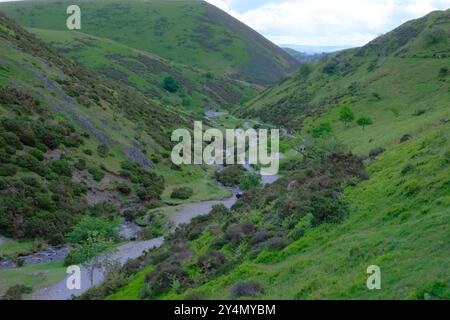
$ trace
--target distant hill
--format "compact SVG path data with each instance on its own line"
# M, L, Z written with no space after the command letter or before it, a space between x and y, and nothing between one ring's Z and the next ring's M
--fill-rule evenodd
M310 54L304 52L300 52L290 48L283 48L283 49L301 63L315 62L327 56L327 55L331 55L333 53L328 54L324 53Z
M344 50L347 49L352 48L352 46L319 46L297 45L287 44L283 44L279 47L285 48L289 48L299 52L301 52L312 55L313 54L331 53Z
M224 12L206 2L193 0L188 1L136 0L86 0L79 2L82 12L82 33L109 39L135 49L155 54L172 61L209 71L219 76L226 76L253 83L265 85L272 84L280 80L298 66L298 62L288 54L256 32ZM67 18L65 10L71 1L25 1L0 4L0 9L26 27L62 31L66 30L65 22Z

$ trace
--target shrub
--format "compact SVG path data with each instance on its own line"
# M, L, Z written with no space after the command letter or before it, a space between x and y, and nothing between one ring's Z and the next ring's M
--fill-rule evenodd
M357 124L363 128L363 130L364 130L366 126L370 125L374 124L373 123L372 119L366 116L365 116L363 117L362 117L357 120Z
M23 147L22 143L17 135L12 132L3 132L1 135L1 136L6 144L12 147L17 150L22 150L23 148Z
M66 237L67 241L73 243L81 243L87 241L89 238L94 237L103 239L108 240L114 240L118 238L118 228L120 223L117 219L112 221L108 219L100 217L85 217L80 221Z
M188 199L193 195L193 191L191 188L187 187L179 187L181 188L177 188L172 191L171 196L172 199L179 199L184 200Z
M128 184L124 183L120 183L117 187L117 189L121 194L126 195L130 195L132 191L131 187Z
M164 89L168 91L169 92L174 93L178 91L180 87L180 86L177 80L176 80L171 76L169 76L164 79L163 84Z
M260 185L261 181L261 176L257 174L247 174L239 185L240 189L244 191L247 191L251 189Z
M97 148L97 152L100 157L105 158L108 156L109 152L109 147L105 144L100 144Z
M238 283L233 286L230 291L232 298L249 297L253 297L259 294L264 292L263 287L262 289L261 285L256 282L245 282L241 283Z
M312 134L314 138L319 138L323 136L329 135L332 131L332 128L330 123L329 122L326 122L322 123L312 129Z
M340 110L340 114L339 119L340 121L345 123L345 124L347 127L349 123L353 122L355 118L354 114L350 108L348 107L344 107Z
M323 72L329 75L331 75L337 73L338 69L338 61L334 59L325 64L327 65L325 65L323 68Z
M34 149L36 148L29 150L29 154L36 158L37 160L42 161L44 160L44 153L38 149Z
M440 67L439 73L439 77L443 78L447 76L449 73L449 68L447 67L442 67L441 69Z
M21 285L17 285L10 287L3 296L1 300L22 300L23 295L25 294L29 294L32 292L32 288L27 286Z
M74 166L77 170L82 171L86 169L87 168L87 164L85 160L83 159L79 159L74 165Z
M181 291L181 289L188 287L192 282L187 273L183 271L179 264L173 264L169 265L165 263L158 266L154 271L146 275L145 280L147 287L150 292L146 292L145 295L150 296L156 296L168 291L175 287L175 291Z
M210 274L211 273L215 273L222 267L225 262L225 257L222 253L215 251L206 254L198 258L198 266L202 273Z
M40 175L43 176L48 172L47 168L42 165L39 160L38 160L34 157L28 154L23 155L17 156L16 163L21 167L27 169Z
M0 176L13 176L17 173L18 169L17 166L16 166L12 164L0 164Z
M243 167L239 165L232 165L226 167L221 171L216 172L215 176L217 180L225 186L236 186L240 184L245 176L245 169L241 168Z
M95 181L100 182L104 177L104 173L98 169L93 167L92 167L88 170L92 177Z
M67 161L63 159L59 159L61 160L56 160L52 162L51 162L49 166L52 171L58 175L63 176L72 177L72 169Z

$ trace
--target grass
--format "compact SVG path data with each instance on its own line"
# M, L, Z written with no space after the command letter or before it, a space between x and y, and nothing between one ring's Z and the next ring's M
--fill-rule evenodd
M371 179L346 190L345 196L352 204L351 213L341 225L322 225L281 251L261 253L255 260L248 260L228 274L195 289L211 299L222 299L229 296L229 291L233 284L244 281L258 281L265 289L264 299L408 299L423 298L424 292L433 294L431 289L436 282L446 288L437 298L449 298L450 278L447 249L450 239L448 218L450 198L448 172L450 149L450 131L443 126L432 130L421 138L392 148L368 167ZM366 287L366 270L369 265L379 265L382 273L382 290L369 291ZM416 169L406 176L401 172L410 163L416 164Z
M245 80L263 84L272 83L279 80L297 66L297 61L281 49L274 46L262 37L250 32L249 28L209 4L199 1L143 1L139 0L129 1L118 0L112 1L83 1L80 5L83 13L82 32L111 40L136 49L156 54L166 59L197 68L204 69L220 75L231 74L240 74ZM59 2L36 2L26 1L22 3L0 5L0 9L27 27L61 31L66 31L65 22L67 18L65 11L66 5Z
M15 257L21 254L33 252L34 243L32 241L28 241L22 240L18 241L10 239L0 237L0 256L11 257Z
M0 269L0 295L3 295L9 287L16 285L25 285L33 288L33 291L49 286L62 280L66 274L66 268L60 263L49 263L45 264L27 265L21 268L7 269Z

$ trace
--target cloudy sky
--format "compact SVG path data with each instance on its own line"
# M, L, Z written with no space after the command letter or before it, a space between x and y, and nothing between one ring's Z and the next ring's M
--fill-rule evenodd
M359 46L368 42L377 36L390 30L409 20L420 17L434 10L441 10L450 8L450 0L205 0L229 13L258 31L277 44L288 44L322 46Z

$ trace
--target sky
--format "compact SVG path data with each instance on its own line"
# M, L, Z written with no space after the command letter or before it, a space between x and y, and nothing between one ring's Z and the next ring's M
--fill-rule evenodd
M324 46L362 46L378 36L391 30L409 20L421 17L434 10L444 10L450 8L450 0L205 0L220 8L248 25L278 45L288 44L295 45ZM0 0L1 3L8 0Z
M279 45L283 44L321 46L362 46L378 36L391 30L409 20L421 17L435 10L444 10L450 8L450 0L205 0L222 9L248 25Z

